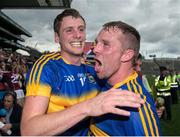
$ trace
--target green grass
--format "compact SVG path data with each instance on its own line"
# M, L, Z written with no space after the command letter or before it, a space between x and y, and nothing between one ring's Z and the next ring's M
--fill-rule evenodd
M179 136L180 134L180 99L178 104L173 104L172 107L172 120L165 120L161 119L160 122L162 133L163 136Z
M172 114L172 118L173 119L169 120L160 119L160 124L162 132L162 135L165 136L180 136L180 98L178 104L173 104L171 108ZM150 87L154 90L153 94L154 100L156 97L156 93L154 87L154 77L153 77L149 75L147 77ZM180 91L179 92L180 94Z

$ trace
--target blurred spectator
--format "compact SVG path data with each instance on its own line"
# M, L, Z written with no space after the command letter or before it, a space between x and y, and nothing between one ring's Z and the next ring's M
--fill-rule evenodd
M137 58L135 62L135 67L133 68L137 71L135 72L138 72L139 75L142 76L142 57L141 53L139 53Z
M23 105L24 95L24 93L21 87L22 83L21 85L21 79L22 77L20 73L20 66L17 62L13 61L11 65L7 67L8 72L7 70L4 74L4 80L8 91L9 90L16 92L17 96L18 102L20 105Z
M3 71L7 70L6 69L6 63L3 61L1 61L0 65L0 69Z
M170 73L169 78L170 76L171 82L170 84L171 88L170 90L172 99L172 104L177 104L178 102L178 83L177 76L175 70L171 70Z
M163 66L161 66L160 69L160 74L155 80L155 86L157 89L157 97L162 97L165 101L165 110L167 115L166 116L167 119L170 120L171 120L171 97L170 88L171 80L169 76L169 72L167 68ZM163 116L165 116L164 114Z
M20 123L22 111L22 107L18 104L17 105L16 98L17 100L16 95L16 93L14 92L9 91L4 94L2 102L0 104L1 120L4 124L5 125L0 128L1 134L2 135L6 136L10 134L7 134L7 131L11 130L10 136L19 136L20 134Z
M142 56L143 55L139 54L136 60L134 69L136 70L138 74L142 77L142 80L143 84L147 91L149 91L152 96L153 96L153 94L152 90L149 85L149 83L147 79L145 74L142 74ZM165 107L164 104L165 106L165 100L161 97L156 98L158 99L154 99L156 100L155 104L156 106L156 110L158 114L158 116L160 119L165 111Z
M0 48L0 98L1 100L3 95L6 91L11 90L17 92L18 103L19 101L22 105L24 101L25 87L25 81L26 73L28 70L28 66L32 66L32 65L35 60L33 60L26 56L24 56L15 52L11 52L13 51L10 49L6 49ZM27 64L27 60L30 59L30 63L28 62Z
M1 100L6 90L6 87L4 79L4 73L6 69L6 65L4 61L1 59L0 66L0 98Z
M178 88L178 93L180 97L180 70L178 73L177 71L177 76Z
M162 97L158 97L156 100L156 108L158 115L159 118L162 118L163 114L164 112L165 114L165 108L164 104L165 106L165 101Z
M149 85L149 83L145 74L142 74L142 56L140 52L136 60L134 69L135 69L139 76L141 76L143 84L147 91L149 91L149 92L152 96L152 90Z
M1 68L0 69L0 100L1 100L6 90L6 88L3 77L3 72Z

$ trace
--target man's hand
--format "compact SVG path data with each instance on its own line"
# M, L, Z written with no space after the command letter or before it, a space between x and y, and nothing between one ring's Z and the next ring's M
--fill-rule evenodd
M99 116L108 113L118 114L120 115L129 116L130 114L131 113L127 111L119 108L117 108L117 106L122 107L130 107L137 108L141 106L144 102L144 100L140 98L140 95L138 95L132 92L125 90L120 91L120 89L113 89L113 88L105 92L100 93L99 95L94 98L91 99L87 101L86 102L88 116Z

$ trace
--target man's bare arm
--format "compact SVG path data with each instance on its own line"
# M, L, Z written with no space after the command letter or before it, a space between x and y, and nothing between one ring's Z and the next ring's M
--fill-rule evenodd
M130 112L117 108L115 107L118 106L139 107L142 102L143 104L143 100L137 95L131 92L124 91L118 92L116 91L119 89L111 89L111 90L100 94L96 97L73 106L64 110L58 112L50 113L46 114L47 109L49 101L48 97L36 96L35 97L31 96L27 97L25 103L23 111L23 113L21 125L21 131L22 135L54 135L62 133L76 124L85 118L89 116L99 116L107 113L111 113L129 116Z
M71 127L77 123L81 120L85 118L85 114L83 114L82 108L78 108L81 107L82 107L82 105L78 105L71 108L70 108L57 112L50 113L46 114L47 109L49 100L48 99L47 97L37 96L35 97L31 96L30 96L26 98L26 99L23 111L21 126L21 131L22 135L55 135L63 132ZM78 118L79 116L80 118L80 119Z

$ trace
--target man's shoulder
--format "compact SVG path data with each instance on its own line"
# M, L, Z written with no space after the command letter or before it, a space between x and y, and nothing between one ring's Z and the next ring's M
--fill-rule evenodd
M48 68L52 65L54 64L52 63L60 59L61 57L61 56L59 52L51 52L53 53L48 53L41 56L33 65L32 69L35 68L42 68L40 69L44 68L42 69L47 68Z
M34 64L34 65L39 63L40 64L46 64L50 61L57 60L61 58L61 56L59 52L50 52L52 53L43 54Z

